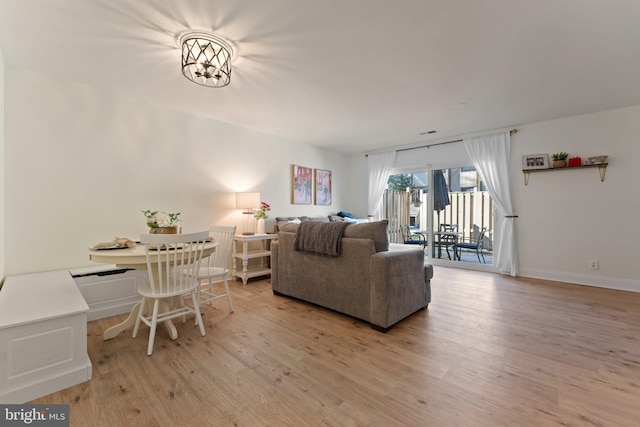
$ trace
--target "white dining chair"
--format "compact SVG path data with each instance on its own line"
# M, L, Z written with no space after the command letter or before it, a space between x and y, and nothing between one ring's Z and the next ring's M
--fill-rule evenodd
M234 309L232 298L228 285L229 273L229 264L233 249L234 238L236 231L236 226L211 226L209 230L211 239L219 244L216 248L215 252L208 257L208 263L205 259L197 271L196 276L201 284L199 298L200 305L208 303L211 305L213 301L226 297L228 301L231 313ZM214 290L214 284L223 282L224 292L216 294Z
M145 245L148 281L138 287L137 291L143 297L141 303L132 336L136 337L141 321L150 327L147 355L152 355L157 323L167 321L179 317L184 318L185 314L193 313L202 336L206 336L198 302L198 291L200 282L193 272L182 269L183 265L192 265L198 271L202 258L205 244L210 233L206 230L197 233L179 234L142 234L139 241ZM184 297L187 293L195 303L191 306L185 304ZM153 303L152 315L147 314L147 305Z

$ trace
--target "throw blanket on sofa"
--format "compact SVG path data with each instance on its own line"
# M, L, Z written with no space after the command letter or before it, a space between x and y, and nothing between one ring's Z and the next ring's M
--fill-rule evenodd
M341 239L345 229L350 223L346 222L324 222L304 221L298 225L294 241L294 250L308 252L320 255L335 256L340 255Z

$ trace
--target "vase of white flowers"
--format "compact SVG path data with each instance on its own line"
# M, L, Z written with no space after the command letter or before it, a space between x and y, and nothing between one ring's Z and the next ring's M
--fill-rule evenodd
M147 211L142 211L145 216L147 225L150 227L149 234L178 234L178 228L177 224L180 220L179 218L180 213L169 213L169 214L162 212L146 210Z

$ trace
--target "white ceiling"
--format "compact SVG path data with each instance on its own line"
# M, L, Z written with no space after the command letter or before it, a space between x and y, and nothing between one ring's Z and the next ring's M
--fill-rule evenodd
M580 114L640 104L640 0L197 0L0 0L0 45L6 66L25 68L106 89L113 90L157 104L291 139L348 153L365 152ZM238 48L230 86L216 89L201 87L186 80L180 72L180 52L174 36L187 29L211 31L230 40ZM418 135L428 130L438 130L433 136Z

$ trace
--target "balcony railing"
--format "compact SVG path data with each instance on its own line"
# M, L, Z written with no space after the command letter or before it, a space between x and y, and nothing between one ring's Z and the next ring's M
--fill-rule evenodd
M441 211L434 214L434 227L437 231L441 224L457 224L461 240L472 242L476 239L482 227L487 229L484 245L486 250L492 250L492 229L493 223L492 210L492 200L488 192L484 191L474 192L449 192L450 203ZM383 208L389 223L388 229L390 242L397 243L403 243L402 226L413 225L416 229L427 230L427 213L429 209L428 194L420 192L413 195L405 191L386 190L383 201Z

